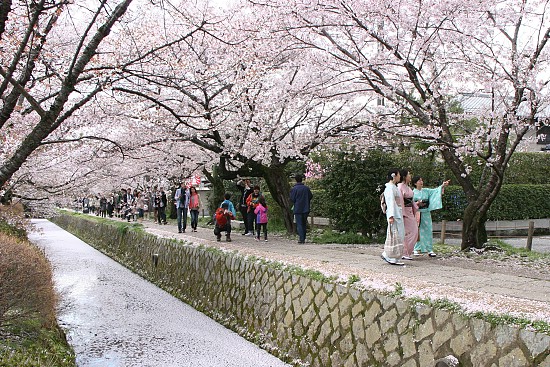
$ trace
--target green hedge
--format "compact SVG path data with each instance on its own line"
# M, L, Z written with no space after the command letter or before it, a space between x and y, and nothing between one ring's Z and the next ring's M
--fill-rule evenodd
M504 184L547 184L550 173L550 154L544 152L524 153L514 153L511 159L504 178ZM432 154L428 154L422 156L408 152L402 152L396 158L399 167L405 167L411 169L414 175L418 174L423 176L425 183L433 185L438 182L442 182L446 179L454 179L452 172L443 161L436 159L436 155ZM470 175L474 182L478 182L481 178L484 170L488 169L477 157L467 157L464 163L472 168Z
M550 217L550 185L519 185L504 185L492 205L488 213L488 220L492 221L499 220L514 220L529 219L546 218ZM454 221L462 218L463 212L467 202L463 190L457 186L450 186L445 189L445 193L443 197L443 209L432 213L435 221L445 220Z
M550 174L550 154L542 153L515 153L505 176L505 183L488 213L488 220L506 220L546 218L550 217L550 185L546 183ZM446 179L453 179L452 175L443 163L431 155L424 156L402 153L395 158L402 166L410 168L413 173L423 175L426 186L433 187ZM444 209L433 212L433 221L462 219L464 209L467 203L462 189L457 186L451 186L446 189L444 197ZM321 187L320 182L310 179L307 183L312 189L313 195L311 215L322 217L331 218L331 212L327 205L330 199ZM284 227L281 210L268 192L264 192L270 211L270 223L275 226ZM474 158L468 162L473 168L472 177L481 177L483 166L478 165ZM238 200L239 194L235 191L232 199L235 204ZM380 177L380 184L384 182L384 177ZM232 185L229 189L235 189Z
M507 184L538 184L543 185L548 183L548 179L550 176L550 154L543 152L536 153L517 153L513 155L508 168L505 174L504 183Z

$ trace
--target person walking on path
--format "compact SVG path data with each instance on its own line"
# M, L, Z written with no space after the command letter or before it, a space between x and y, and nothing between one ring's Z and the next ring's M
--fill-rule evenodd
M136 206L138 218L138 221L143 221L144 215L145 200L144 197L141 192L138 191L136 194Z
M253 192L250 179L245 179L243 180L239 180L236 185L241 193L241 197L239 203L239 210L243 218L245 229L243 235L251 235L254 230L249 227L248 214L248 210L247 199L249 195Z
M215 214L215 223L214 234L216 235L217 241L221 241L221 232L226 232L226 241L231 243L231 236L230 238L231 230L231 221L234 217L232 212L228 210L228 203L223 203L221 208L218 208Z
M107 216L112 219L114 210L115 204L114 206L115 200L115 196L113 195L109 197L107 201L107 208L106 206Z
M159 193L157 193L156 204L157 202L157 216L158 224L167 224L166 215L167 197L165 192L163 188L161 186Z
M177 212L177 219L178 233L185 233L187 222L187 214L189 205L190 193L188 188L187 190L185 183L181 181L180 187L176 190L174 198Z
M264 237L264 241L267 242L267 229L268 217L267 212L268 210L266 202L263 196L259 200L259 202L254 211L256 215L256 240L259 241L260 239L260 235L261 229L263 229Z
M195 187L191 186L189 190L190 195L189 200L189 208L191 220L191 223L192 231L195 232L197 231L198 220L200 207L201 205L200 195L197 191Z
M385 248L381 256L387 262L393 265L404 265L400 260L402 256L402 246L399 252L396 248L392 248L392 254L388 253L388 244L391 246L398 244L403 244L405 233L402 211L403 203L403 199L400 192L397 187L396 184L401 181L399 170L395 168L389 170L387 178L388 182L385 184L384 197L386 205L386 215L388 224L387 229L386 243Z
M407 260L412 260L414 247L418 239L418 228L420 217L416 203L413 200L413 191L410 186L411 180L411 174L406 168L400 171L401 182L397 186L403 198L404 203L403 210L403 218L405 234L404 241L404 249L402 259Z
M413 199L418 205L420 214L419 235L419 239L414 248L414 255L420 255L427 252L430 257L434 257L438 256L433 252L433 231L431 211L443 208L442 207L442 197L445 188L450 184L450 180L444 181L443 184L436 188L431 189L423 187L423 180L421 176L414 176L411 183L415 186Z
M260 185L255 185L252 192L248 197L246 201L248 208L247 218L248 222L249 230L249 235L254 235L257 224L256 219L256 215L254 212L255 209L263 195L260 190Z
M297 243L301 244L305 243L306 235L306 225L310 210L310 203L313 197L313 195L309 187L303 183L303 175L297 174L295 177L296 183L290 192L290 199L293 204L293 212L295 216L296 226L299 239Z
M102 218L106 218L107 214L107 197L106 199L105 195L101 194L99 202L100 207L99 214Z

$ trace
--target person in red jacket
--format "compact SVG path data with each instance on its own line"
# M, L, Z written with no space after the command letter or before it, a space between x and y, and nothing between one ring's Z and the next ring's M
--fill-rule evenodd
M224 202L221 207L216 210L215 217L215 224L214 233L217 237L217 241L221 241L221 232L226 232L226 241L231 243L231 236L230 238L231 230L231 220L235 218L233 214L228 208L228 204Z

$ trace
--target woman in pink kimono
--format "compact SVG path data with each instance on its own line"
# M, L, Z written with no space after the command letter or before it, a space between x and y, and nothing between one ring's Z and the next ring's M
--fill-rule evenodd
M410 186L412 176L408 170L404 169L400 171L401 181L397 186L402 195L404 203L403 212L402 211L405 232L404 247L402 259L407 260L412 260L414 247L418 239L418 226L420 218L417 205L413 200L413 191Z

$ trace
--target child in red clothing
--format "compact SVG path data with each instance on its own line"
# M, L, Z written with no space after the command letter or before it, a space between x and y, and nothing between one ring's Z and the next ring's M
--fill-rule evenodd
M215 214L215 224L214 233L217 237L217 241L221 241L221 232L226 232L226 241L231 243L231 236L230 238L231 230L231 219L234 219L234 216L232 212L228 210L228 204L224 202L220 208L218 208Z

